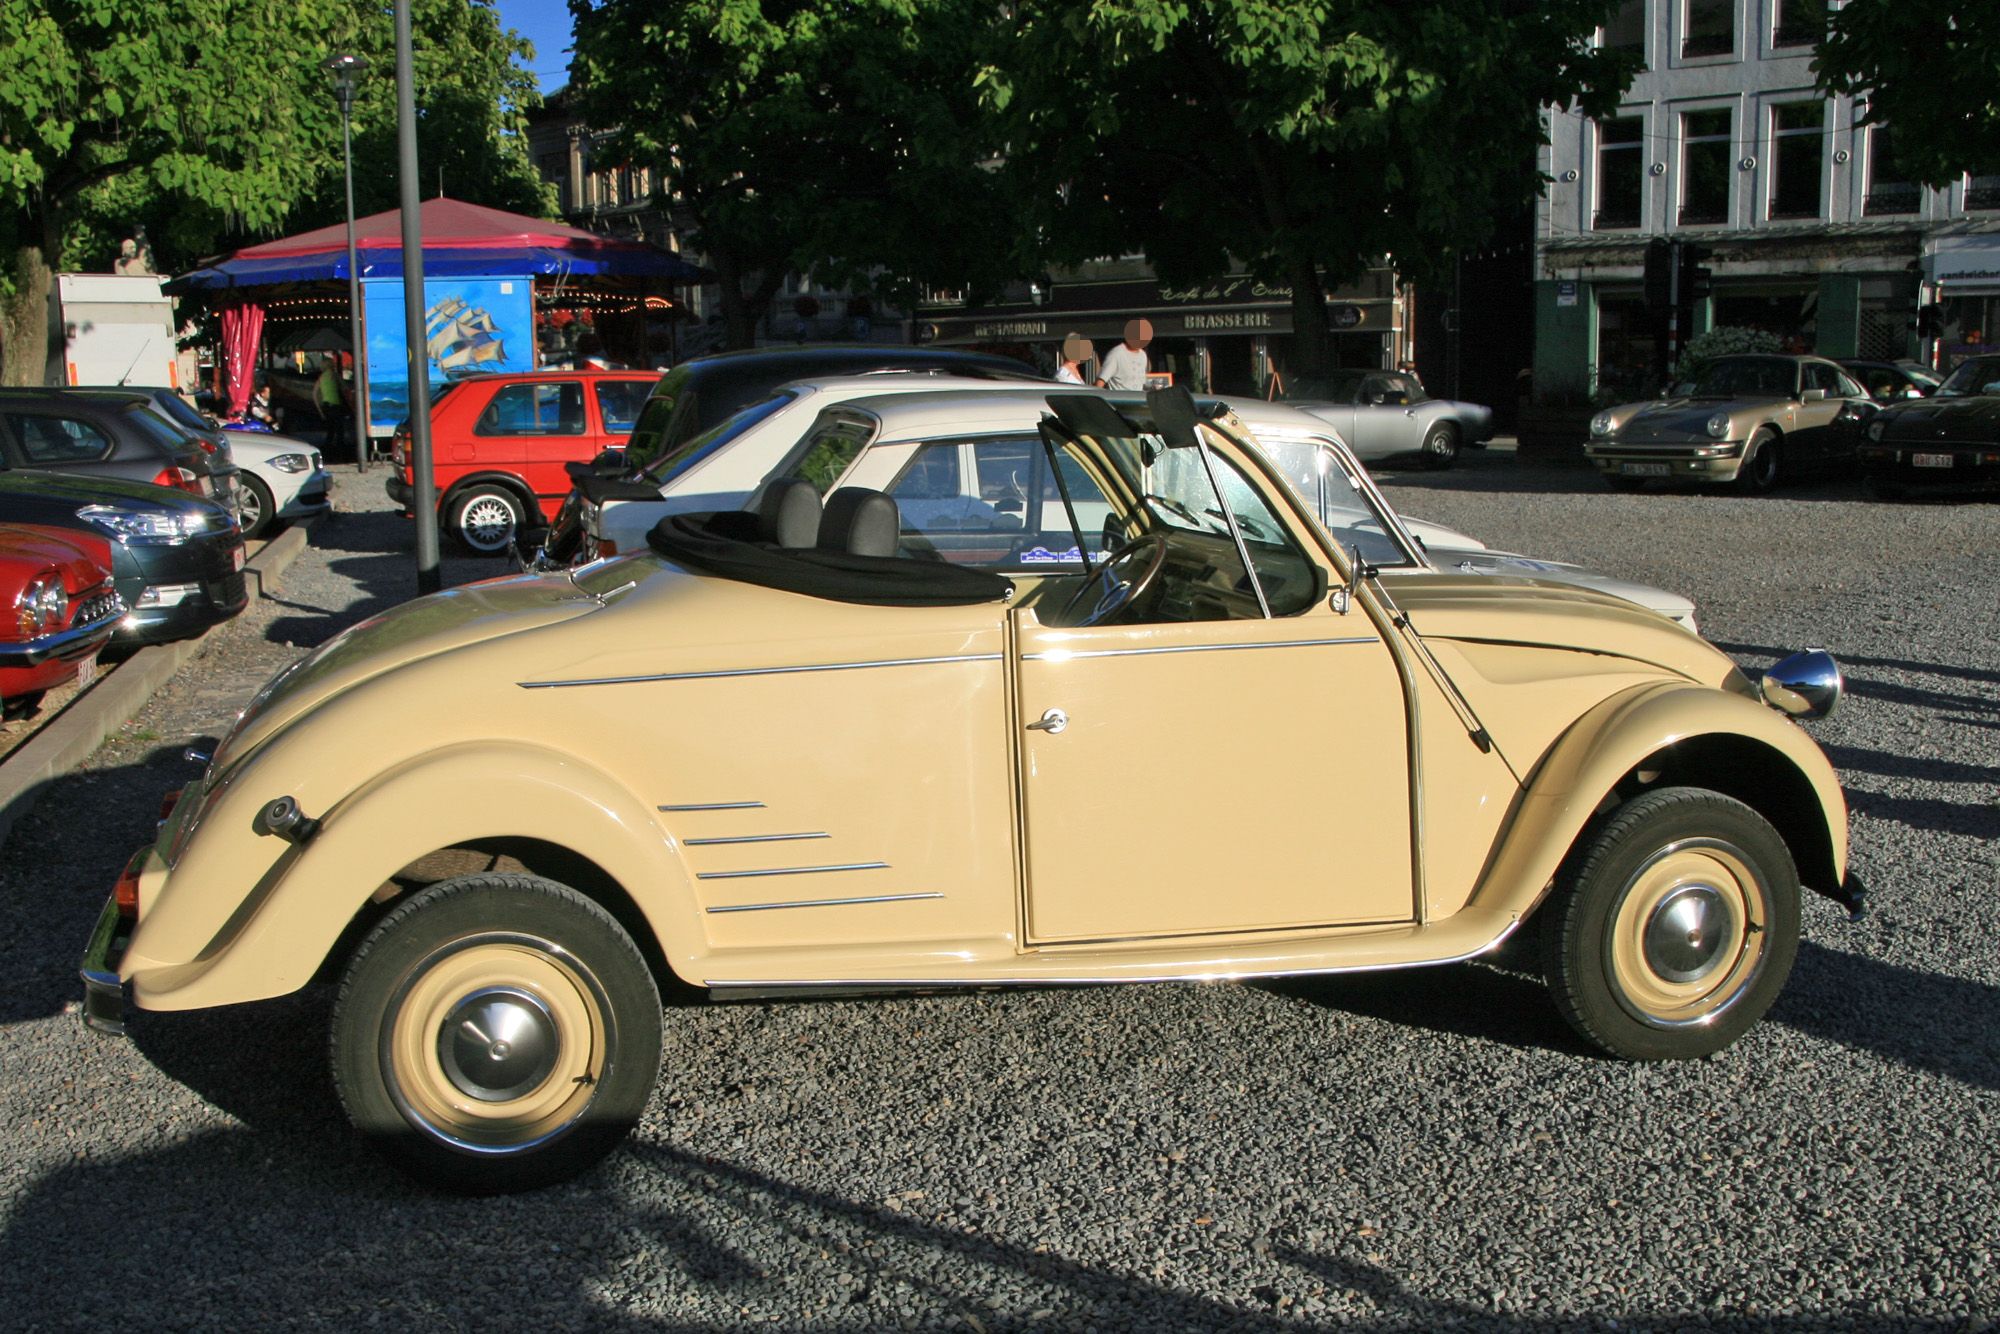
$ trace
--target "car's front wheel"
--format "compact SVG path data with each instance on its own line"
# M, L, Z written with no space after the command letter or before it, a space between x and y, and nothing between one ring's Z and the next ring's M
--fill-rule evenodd
M244 471L239 478L239 523L245 539L261 537L273 523L276 510L273 494L266 483Z
M449 525L463 545L478 555L496 555L505 551L522 523L523 515L519 501L501 486L473 486L455 498L450 507Z
M1449 469L1455 462L1459 452L1459 433L1452 424L1441 422L1432 426L1425 436L1422 448L1423 459L1426 467L1436 470Z
M1681 786L1647 793L1618 808L1570 857L1543 912L1541 933L1546 979L1560 1010L1580 1035L1609 1054L1631 1060L1685 1059L1707 1055L1731 1044L1761 1018L1783 987L1797 953L1800 891L1793 858L1777 830L1745 804L1709 790Z
M662 1010L654 980L631 938L603 908L568 887L524 874L484 873L440 882L389 913L357 949L343 979L333 1018L331 1048L334 1082L356 1130L393 1161L425 1183L470 1194L518 1191L560 1182L586 1170L622 1141L644 1110L658 1072L662 1037Z
M1759 428L1745 445L1743 458L1736 480L1737 489L1746 495L1768 495L1778 484L1782 468L1782 449L1776 434L1768 428Z

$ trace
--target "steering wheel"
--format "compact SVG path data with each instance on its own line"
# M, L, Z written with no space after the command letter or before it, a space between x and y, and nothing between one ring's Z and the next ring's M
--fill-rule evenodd
M1147 535L1125 544L1109 555L1095 574L1079 587L1062 608L1058 624L1075 629L1103 624L1119 611L1136 602L1153 587L1164 565L1168 545L1162 536Z

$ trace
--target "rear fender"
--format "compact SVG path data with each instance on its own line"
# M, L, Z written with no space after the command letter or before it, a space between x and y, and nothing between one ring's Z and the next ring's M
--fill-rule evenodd
M212 941L192 961L173 963L147 958L144 917L127 956L135 996L144 1009L186 1009L287 995L310 981L340 937L378 888L410 863L440 849L486 840L533 839L570 850L596 864L632 898L669 963L679 971L703 948L693 883L649 809L609 776L562 753L522 743L463 744L415 757L370 780L323 815L318 833L300 849L286 849ZM199 886L169 886L167 890L199 893Z
M1688 683L1657 683L1634 687L1602 701L1571 726L1541 761L1469 906L1505 910L1526 917L1549 891L1565 857L1606 799L1632 795L1620 789L1642 765L1661 767L1658 785L1700 785L1738 798L1764 815L1784 837L1807 887L1840 901L1848 849L1846 806L1836 773L1816 744L1793 722L1746 696Z

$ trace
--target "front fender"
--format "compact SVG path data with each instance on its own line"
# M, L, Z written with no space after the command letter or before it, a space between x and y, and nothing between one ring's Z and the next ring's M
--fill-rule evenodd
M544 840L588 858L624 887L641 911L669 962L686 963L702 950L693 885L668 835L644 803L612 778L564 753L525 743L470 742L414 756L370 779L324 814L318 834L298 849L260 838L279 856L217 928L189 932L192 920L218 914L211 895L227 891L213 882L174 883L200 864L189 858L152 890L120 969L143 1009L171 1010L236 1003L288 994L308 982L368 898L399 870L432 851L483 839L508 837ZM206 942L190 952L191 933Z
M1806 783L1819 819L1789 817L1770 806L1776 793L1733 792L1778 825L1811 889L1836 896L1845 875L1848 846L1846 806L1837 775L1821 750L1800 727L1767 706L1741 695L1691 683L1667 682L1634 687L1605 699L1575 722L1536 767L1492 862L1467 906L1508 910L1525 917L1547 893L1562 862L1602 801L1626 775L1655 753L1677 745L1697 751L1725 746L1741 756L1758 755ZM1711 785L1725 791L1732 785L1720 770Z

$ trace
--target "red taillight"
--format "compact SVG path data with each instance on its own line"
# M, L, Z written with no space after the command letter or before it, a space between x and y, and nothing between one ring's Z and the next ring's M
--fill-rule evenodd
M213 455L217 450L217 445L207 439L198 437L197 442L204 452Z
M190 470L178 467L170 467L161 470L153 480L154 484L171 487L189 492L198 496L202 494L198 477Z
M136 918L138 910L138 891L140 879L139 863L136 859L122 871L115 885L114 895L121 917Z
M185 789L175 789L163 795L160 811L160 820L164 821L170 818L182 794Z
M618 555L617 545L615 541L606 539L601 539L598 544L598 553L600 558L608 558Z

